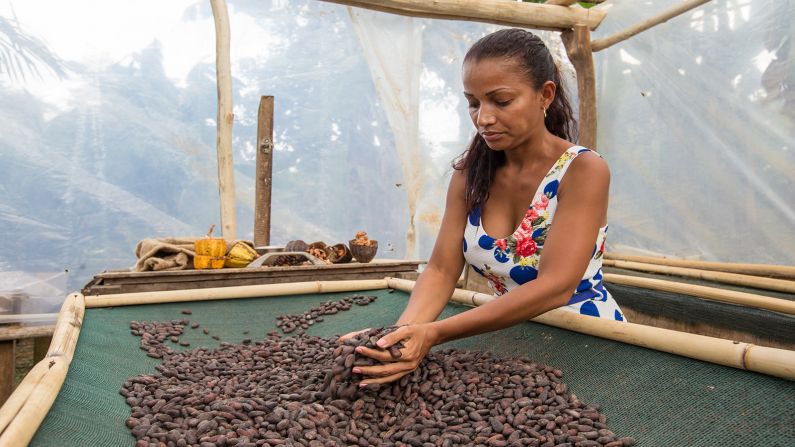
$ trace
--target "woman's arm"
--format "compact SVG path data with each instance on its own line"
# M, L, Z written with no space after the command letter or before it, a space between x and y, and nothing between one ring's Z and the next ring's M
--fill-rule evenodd
M415 369L433 345L473 335L505 328L529 319L547 311L567 304L589 264L599 229L605 223L608 200L609 171L605 162L594 154L581 154L572 164L561 185L553 224L545 242L538 276L535 280L516 288L497 299L444 320L402 327L380 339L378 345L384 349L403 339L404 345L401 361L395 363L386 352L357 348L362 353L387 363L382 365L358 368L362 374L374 376L361 384L390 382Z
M416 282L405 310L397 321L396 325L414 325L435 321L449 300L463 267L464 261L462 243L467 216L465 201L465 175L460 171L454 171L447 192L445 212L430 260ZM344 340L362 331L361 330L342 335L339 340Z
M406 308L397 322L398 325L428 323L436 320L448 301L460 276L464 263L462 244L467 215L465 201L465 175L460 171L454 171L453 175L448 188L445 210L439 232L429 262L417 280Z

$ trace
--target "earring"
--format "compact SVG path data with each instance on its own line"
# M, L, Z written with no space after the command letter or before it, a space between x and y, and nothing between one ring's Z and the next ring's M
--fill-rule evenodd
M543 112L544 114L545 119L547 116L546 108L542 107Z

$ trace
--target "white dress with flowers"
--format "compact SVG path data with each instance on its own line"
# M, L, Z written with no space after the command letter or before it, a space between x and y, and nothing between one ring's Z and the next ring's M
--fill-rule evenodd
M486 234L481 224L481 212L479 208L469 214L463 240L464 257L474 270L486 278L494 294L499 296L536 278L545 240L553 221L558 201L557 194L559 185L572 161L580 154L591 150L575 145L563 154L543 179L519 227L508 238L496 239ZM618 305L603 285L602 262L607 226L600 228L594 247L592 257L584 275L569 301L562 309L587 315L623 321L625 318Z

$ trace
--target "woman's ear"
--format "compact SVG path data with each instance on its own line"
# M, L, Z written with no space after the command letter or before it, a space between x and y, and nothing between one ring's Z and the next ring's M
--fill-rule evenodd
M541 87L539 91L541 97L544 102L545 108L549 108L554 100L556 92L556 84L552 81L546 81Z

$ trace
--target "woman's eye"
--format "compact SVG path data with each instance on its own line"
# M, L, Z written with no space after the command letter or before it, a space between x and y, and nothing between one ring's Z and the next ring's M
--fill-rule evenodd
M496 104L501 107L508 106L506 105L510 104L511 100L508 100L504 101L495 101Z
M477 105L479 104L470 102L469 104L468 102L468 107L471 109L476 108L479 106Z

